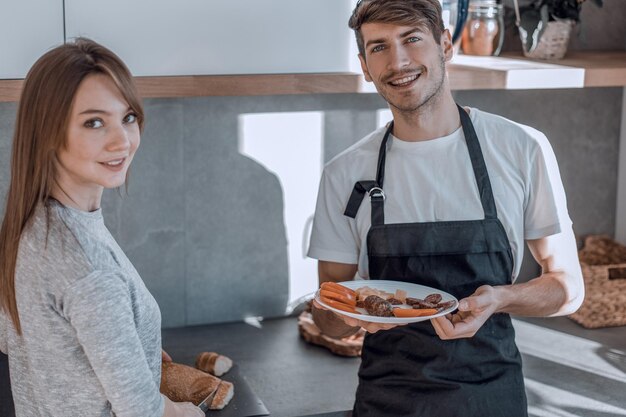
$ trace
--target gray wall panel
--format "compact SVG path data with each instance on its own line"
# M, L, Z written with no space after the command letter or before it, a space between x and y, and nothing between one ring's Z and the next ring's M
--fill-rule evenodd
M8 188L10 176L11 145L17 107L17 103L0 103L0 217L3 216L5 208L5 196Z

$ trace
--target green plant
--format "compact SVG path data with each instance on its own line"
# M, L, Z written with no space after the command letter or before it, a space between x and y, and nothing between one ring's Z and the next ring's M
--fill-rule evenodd
M519 11L517 17L519 30L525 42L524 46L527 51L531 51L535 49L549 21L569 19L577 23L580 21L580 13L582 4L586 0L532 0L524 6L518 8L517 0L514 0L516 7ZM590 0L599 7L603 7L603 0Z

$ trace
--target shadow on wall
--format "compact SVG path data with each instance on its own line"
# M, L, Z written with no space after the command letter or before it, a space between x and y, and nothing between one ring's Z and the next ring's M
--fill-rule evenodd
M207 109L200 103L190 103L185 111L185 120L193 121L194 129L184 133L185 146L184 165L186 212L186 244L187 324L240 320L247 316L279 316L284 314L289 296L289 281L287 243L284 218L284 199L279 179L256 161L239 153L238 140L238 114L220 112L215 109Z

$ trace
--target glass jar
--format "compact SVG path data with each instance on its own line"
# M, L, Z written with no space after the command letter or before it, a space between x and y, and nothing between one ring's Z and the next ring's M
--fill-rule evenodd
M499 54L504 40L504 30L503 7L502 5L493 0L481 0L477 1L473 1L469 4L468 15L463 31L462 38L462 49L464 53L468 55L495 56Z

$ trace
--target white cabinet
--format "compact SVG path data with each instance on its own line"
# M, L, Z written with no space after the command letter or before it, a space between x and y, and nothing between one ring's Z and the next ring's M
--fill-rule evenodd
M39 0L13 0L9 1L0 1L0 79L9 79L24 78L33 63L45 52L52 47L63 43L64 39L63 30L63 7L61 1Z
M114 51L125 61L134 75L144 76L153 75L248 74L336 72L349 71L349 56L353 35L347 24L353 6L354 0L106 0L65 0L67 38L86 36L100 42Z

